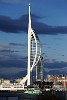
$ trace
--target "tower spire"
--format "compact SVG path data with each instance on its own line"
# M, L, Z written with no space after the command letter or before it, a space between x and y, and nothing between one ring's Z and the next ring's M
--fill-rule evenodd
M30 8L30 2L29 5L29 24L28 28L31 28L31 19Z
M30 43L31 39L31 20L30 7L30 2L29 5L29 17L28 30L28 76L27 85L30 85L30 68L31 70L30 61L30 56L31 52L30 54L31 46L31 41Z

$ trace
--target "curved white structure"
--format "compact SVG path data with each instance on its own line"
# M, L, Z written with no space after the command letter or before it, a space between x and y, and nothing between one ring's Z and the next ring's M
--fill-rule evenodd
M31 21L30 8L30 2L29 4L29 18L28 31L28 68L26 77L23 78L25 79L22 79L20 83L21 83L21 84L26 82L27 80L27 85L33 84L32 83L32 77L33 77L32 73L33 69L38 63L39 60L40 62L41 52L41 47L40 42L38 37L35 33L31 26Z

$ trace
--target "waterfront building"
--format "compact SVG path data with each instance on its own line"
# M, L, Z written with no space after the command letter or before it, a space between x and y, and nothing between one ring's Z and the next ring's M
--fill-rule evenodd
M53 82L53 89L54 89L57 90L55 89L60 90L66 90L67 92L67 76L61 75L49 75L49 77L47 77L47 80Z

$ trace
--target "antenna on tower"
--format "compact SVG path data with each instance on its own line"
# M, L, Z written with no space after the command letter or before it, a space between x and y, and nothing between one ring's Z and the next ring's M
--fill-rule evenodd
M29 27L27 28L31 28L31 19L30 8L30 2L29 5Z

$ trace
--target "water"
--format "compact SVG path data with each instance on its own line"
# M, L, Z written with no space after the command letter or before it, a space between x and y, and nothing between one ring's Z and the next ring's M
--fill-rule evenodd
M61 91L51 91L53 92L49 91L46 91L46 93L45 91L43 95L37 95L39 96L33 95L24 94L21 92L17 92L19 93L15 92L17 93L10 92L12 93L7 93L3 92L5 93L1 92L0 93L0 100L67 100L67 91L66 93ZM57 99L57 97L58 97L58 98Z
M7 97L9 98L5 97L0 97L0 100L18 100L18 97Z

